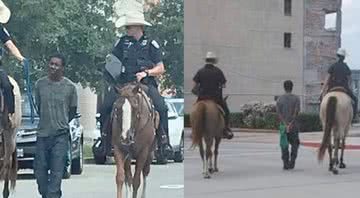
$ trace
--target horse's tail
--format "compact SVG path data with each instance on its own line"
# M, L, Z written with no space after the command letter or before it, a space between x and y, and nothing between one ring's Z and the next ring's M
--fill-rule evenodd
M336 106L337 102L337 98L333 96L329 98L326 109L326 116L324 133L321 145L320 146L318 154L318 160L321 161L323 160L325 152L327 148L331 142L331 131L335 120Z
M206 109L206 104L201 102L200 102L196 105L196 109L192 112L191 117L192 135L192 148L193 148L200 144L203 134L205 127Z

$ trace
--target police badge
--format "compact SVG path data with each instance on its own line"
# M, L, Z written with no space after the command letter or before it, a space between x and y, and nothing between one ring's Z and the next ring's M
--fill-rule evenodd
M158 43L154 40L150 43L154 46L154 47L158 49L160 47Z

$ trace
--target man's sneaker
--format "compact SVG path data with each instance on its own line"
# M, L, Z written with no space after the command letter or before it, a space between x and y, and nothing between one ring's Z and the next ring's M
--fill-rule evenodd
M223 132L223 138L229 139L229 140L233 138L234 135L233 134L230 128L226 127Z

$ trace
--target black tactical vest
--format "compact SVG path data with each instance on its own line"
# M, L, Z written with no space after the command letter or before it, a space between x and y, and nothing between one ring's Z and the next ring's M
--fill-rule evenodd
M150 50L151 40L144 35L138 42L133 37L125 36L121 38L118 44L115 48L114 53L119 59L122 63L124 67L119 79L120 83L124 83L129 82L136 80L135 74L144 70L153 68L155 64L151 60L150 54ZM144 79L144 84L150 83L148 81L154 81L153 77L148 77ZM121 51L117 51L118 49L122 49Z

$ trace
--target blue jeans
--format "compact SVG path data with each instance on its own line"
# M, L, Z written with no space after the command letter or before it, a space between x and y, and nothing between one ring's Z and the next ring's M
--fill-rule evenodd
M61 183L64 172L68 150L69 150L69 132L57 136L51 137L37 137L35 160L34 161L34 172L38 186L39 193L41 194L43 198L59 198L62 196L61 187Z

